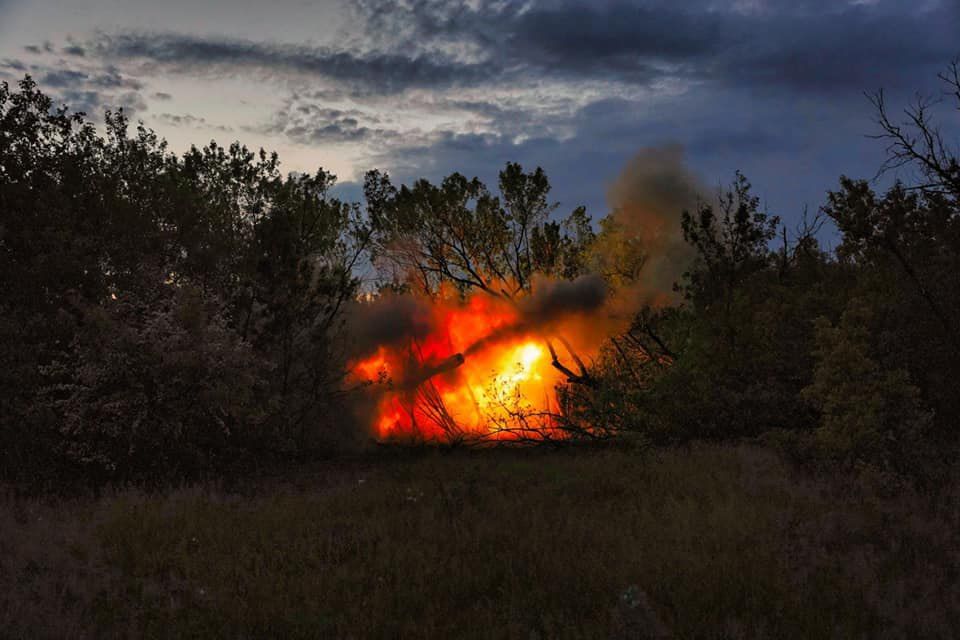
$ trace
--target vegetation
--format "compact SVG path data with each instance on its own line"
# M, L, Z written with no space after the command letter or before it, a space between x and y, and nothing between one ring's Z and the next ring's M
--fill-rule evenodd
M366 175L364 205L334 199L330 173L282 175L277 156L214 143L175 156L153 132L108 112L104 135L80 114L55 106L28 77L15 89L0 84L0 484L8 493L0 506L0 627L12 636L415 636L634 637L668 632L680 637L948 637L960 624L957 456L960 403L960 163L920 102L902 126L891 119L881 93L873 98L891 166L915 169L916 178L877 194L868 182L843 177L822 208L792 232L764 210L742 174L718 197L675 212L687 259L670 297L649 297L638 288L663 248L613 214L594 223L582 207L557 218L546 174L509 163L500 174L497 194L461 174L397 187L380 171ZM568 376L557 392L564 438L546 440L552 445L604 440L606 445L569 450L358 452L365 432L351 423L349 309L358 299L412 292L426 298L477 293L512 302L597 277L633 310L628 329L610 336L596 359L563 364L549 342L554 365ZM816 238L827 221L836 226L839 245L826 252ZM960 72L956 63L941 78L960 100ZM376 286L364 288L360 267L376 269Z
M614 449L582 453L538 451L460 452L368 459L314 466L292 478L220 488L203 486L152 496L128 490L95 499L60 503L8 499L0 517L0 625L10 637L423 637L658 638L714 638L951 637L960 622L958 486L955 482L935 501L882 474L815 478L795 470L763 448L710 446L660 451L655 457Z
M26 77L17 91L0 87L0 288L0 385L2 476L22 486L47 487L189 480L277 461L334 454L356 441L358 430L339 419L349 395L347 346L342 329L345 307L360 291L357 265L376 265L379 289L439 296L445 287L513 300L534 293L538 282L599 274L626 298L658 250L648 233L633 233L614 212L594 226L582 207L558 222L544 171L506 165L495 196L479 181L454 173L437 185L425 180L397 188L381 171L366 175L364 207L330 197L335 178L327 173L281 175L277 156L214 143L178 156L142 125L131 137L124 115L107 113L105 136L82 116L56 106ZM761 208L742 174L716 202L702 201L679 217L691 259L677 283L678 302L640 305L629 331L612 337L596 362L561 364L551 343L554 364L569 374L570 384L558 390L564 423L575 436L635 434L656 444L762 436L804 462L871 466L932 483L956 453L960 366L960 194L958 162L932 121L926 102L909 111L906 126L893 123L881 93L874 97L881 134L889 143L890 165L917 167L918 185L895 184L886 194L875 194L867 182L843 178L820 212L791 234ZM815 236L828 218L842 238L835 252L822 251ZM941 76L950 92L958 94L957 65Z

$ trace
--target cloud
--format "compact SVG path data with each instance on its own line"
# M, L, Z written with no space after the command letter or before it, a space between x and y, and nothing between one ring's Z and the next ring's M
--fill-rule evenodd
M574 2L565 0L522 3L477 2L474 7L445 0L411 0L402 4L386 0L366 0L356 3L370 38L413 50L445 49L456 43L498 68L525 68L531 77L605 78L622 83L645 85L668 79L717 83L724 86L734 83L767 88L778 86L800 91L828 92L853 83L902 84L918 66L941 63L957 53L956 34L960 29L960 5L953 0L923 3L890 0L871 4L826 0L787 3L776 1L757 2L755 11L701 0L680 3L661 1L641 2L614 1Z
M287 99L264 123L243 130L304 145L351 145L363 167L381 166L402 181L422 176L435 179L457 170L494 182L496 172L508 159L545 167L565 208L587 203L593 213L606 210L605 187L637 149L670 141L684 145L691 165L712 183L728 180L735 168L743 169L773 206L816 206L839 173L871 176L882 160L882 149L862 137L871 131L871 111L861 92L885 86L893 96L910 91L933 92L935 72L959 51L960 5L956 0L753 0L749 2L641 0L353 0L350 32L321 44L290 44L273 40L134 31L97 33L57 50L48 42L27 49L47 62L31 70L90 103L106 104L126 93L143 91L128 79L178 73L201 79L244 78L286 93ZM212 115L195 111L172 126L207 126L197 120ZM148 101L165 101L170 96L156 91Z
M271 74L282 73L316 77L364 88L380 94L390 94L413 87L431 88L471 84L482 78L489 78L496 70L485 65L461 63L437 54L406 55L402 52L369 52L223 38L205 38L173 33L127 33L101 34L89 44L101 58L141 62L173 72L208 74L215 72L257 72Z
M227 133L232 132L233 128L228 126L215 124L210 122L205 118L188 114L178 114L162 113L154 116L154 119L164 124L179 127L185 127L199 129L209 129Z
M269 123L255 127L246 127L248 131L270 135L282 135L294 143L306 145L315 145L366 142L383 144L400 138L400 134L397 130L381 126L381 119L374 113L353 108L346 109L323 106L316 93L300 94L295 92L284 102L283 106L274 113Z
M139 90L143 88L143 83L139 81L125 76L114 66L108 66L102 71L93 75L90 79L91 84L97 87L108 89L126 89Z
M29 53L36 55L39 55L45 53L54 53L54 48L52 42L47 41L39 45L28 45L24 47L24 50Z
M4 59L0 65L0 67L14 71L19 72L23 72L27 70L27 67L25 63L19 60L13 59Z
M618 98L597 100L582 107L569 119L573 135L563 139L542 135L519 140L511 135L443 133L421 144L398 144L367 156L364 165L387 168L396 182L409 182L422 176L435 181L455 170L495 185L497 172L507 161L516 161L529 168L542 165L554 186L552 197L561 203L561 214L583 204L596 219L610 210L605 189L639 149L673 142L686 148L688 165L712 188L728 182L739 168L752 180L764 204L787 221L798 219L805 204L815 209L841 174L870 178L882 161L882 146L864 136L871 132L870 109L865 98L854 104L799 101L790 96L759 99L747 92L703 88L699 92L632 100Z
M4 60L4 67L23 72L28 72L37 78L41 89L49 94L54 100L66 104L75 111L85 113L93 119L98 119L104 111L122 109L131 119L149 108L146 100L141 93L145 85L113 64L83 56L73 55L66 59L61 57L50 42L42 44L24 47L32 55L33 61Z
M69 70L56 70L45 74L41 79L41 83L46 86L56 88L71 87L85 83L88 79L88 74L79 71Z

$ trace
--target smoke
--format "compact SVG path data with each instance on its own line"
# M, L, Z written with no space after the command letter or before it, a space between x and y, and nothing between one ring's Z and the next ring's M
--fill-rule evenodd
M553 325L579 318L591 316L602 309L607 300L608 288L604 278L598 274L588 274L569 281L558 281L543 277L536 277L532 284L533 293L517 302L514 306L519 315L516 322L493 332L469 346L464 353L469 356L499 342L527 333L544 333Z
M623 283L638 297L641 304L653 304L671 298L675 282L679 281L693 257L693 250L684 240L681 227L681 215L684 210L694 211L700 194L705 192L698 179L685 164L683 147L678 144L642 149L625 167L608 189L607 198L611 213L605 233L601 233L598 255L602 270L632 281Z
M587 314L600 310L607 298L608 286L600 274L589 274L570 281L557 281L546 278L536 278L533 283L533 294L521 300L518 306L527 323L533 326L541 326L573 314Z
M357 357L368 355L380 347L392 347L406 344L412 339L423 339L434 329L431 313L426 301L414 296L387 294L381 296L370 302L354 302L346 311L347 320L346 324L351 340L351 349Z
M542 275L534 277L530 294L515 299L474 291L464 299L452 296L435 300L413 295L383 295L372 301L354 303L349 309L345 328L351 337L354 357L389 371L389 384L373 385L358 401L355 413L364 425L374 425L378 415L389 420L414 420L412 413L408 416L379 413L383 400L394 394L408 413L422 390L432 388L427 381L458 391L451 396L454 403L463 389L476 405L473 388L489 371L480 369L501 366L499 358L521 341L546 342L552 358L558 357L551 343L562 344L577 366L597 354L608 337L624 330L643 306L668 304L695 253L682 237L682 212L695 210L703 189L695 175L685 166L682 147L671 145L642 150L629 161L607 190L610 215L603 219L586 261L591 272L573 280L556 280ZM555 359L538 380L551 380L565 371ZM501 343L507 351L495 351Z

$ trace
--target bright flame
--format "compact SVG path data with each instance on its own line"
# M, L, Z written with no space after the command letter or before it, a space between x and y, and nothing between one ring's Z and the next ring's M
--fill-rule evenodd
M461 437L500 440L540 438L546 435L563 437L555 425L558 412L555 389L567 376L554 367L547 335L540 335L524 328L516 308L506 301L476 294L462 304L439 302L432 306L434 331L421 340L395 347L381 345L375 353L354 364L354 374L358 379L375 383L372 388L379 396L374 423L379 439L413 438L448 442ZM568 326L566 340L578 329Z

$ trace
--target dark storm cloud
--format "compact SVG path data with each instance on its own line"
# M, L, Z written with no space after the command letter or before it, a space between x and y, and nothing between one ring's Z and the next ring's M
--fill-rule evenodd
M140 81L124 76L116 67L108 66L101 72L94 74L90 79L90 83L94 86L106 89L127 89L138 90L143 88L143 84Z
M416 48L467 43L472 53L528 76L569 82L573 92L579 81L606 80L616 85L648 85L654 80L679 79L681 89L673 97L656 94L652 98L601 98L566 116L551 116L532 108L525 113L528 122L498 114L499 103L463 104L471 112L496 125L492 133L477 135L451 132L439 135L430 144L406 144L388 150L373 162L392 168L399 181L424 175L436 179L454 169L494 182L496 169L512 159L530 166L544 165L566 210L584 202L595 214L607 204L594 195L639 148L666 142L683 143L693 166L713 186L725 181L740 167L757 184L756 193L788 221L806 205L817 208L840 174L871 177L882 161L883 149L864 135L873 133L871 108L862 93L882 87L907 101L914 90L936 95L935 75L950 58L960 53L960 2L918 3L894 0L858 4L829 1L765 1L756 9L739 13L711 2L536 2L521 11L521 2L501 10L495 2L467 10L462 3L413 0L404 4L367 0L360 6L380 34L393 34L397 46ZM571 133L562 140L549 133L564 124ZM530 127L532 134L518 139L516 134ZM383 47L391 36L378 36Z
M132 118L148 109L147 101L140 92L145 85L124 72L112 63L77 55L64 58L56 51L50 42L24 47L31 54L29 63L17 60L6 60L3 66L20 72L28 72L36 78L42 90L46 91L55 101L65 104L74 111L86 113L92 119L99 119L105 110L123 109L126 115Z
M431 139L436 147L501 143L486 136L533 138L566 135L579 122L561 109L558 114L537 103L506 105L499 99L462 99L451 90L535 86L545 80L568 85L571 97L580 83L607 83L609 94L640 88L653 89L665 80L694 91L752 91L756 100L819 95L821 100L860 101L862 90L916 87L915 80L960 51L954 34L960 31L960 4L951 0L922 7L900 0L863 4L822 0L793 1L767 0L748 12L702 0L679 3L656 0L650 2L543 0L527 3L481 0L470 4L452 0L359 0L353 4L364 37L347 45L312 46L170 33L130 32L100 33L84 45L86 52L130 70L180 72L194 75L253 74L266 79L324 80L316 102L351 100L380 109L404 107L383 104L383 98L417 89L431 89L435 105L416 105L427 112L467 115L476 129L489 129L482 140L437 133ZM354 116L279 113L270 128L303 145L333 142L385 142L406 147L423 144L425 138L409 131L405 134ZM699 108L714 117L714 130L691 142L689 149L757 151L759 147L789 146L785 136L769 130L755 133L753 124L730 130L721 122L731 116L703 103Z
M69 78L77 81L58 85L46 81L52 76L48 73L44 77L43 87L57 87L59 91L51 92L51 96L57 101L67 105L72 111L84 113L97 121L106 110L123 110L126 116L132 119L148 110L148 104L142 95L136 91L123 91L118 93L109 89L98 87L96 83L72 74L59 79Z
M625 4L608 6L571 5L530 11L517 17L509 27L503 50L515 60L547 71L556 76L604 78L632 84L647 85L660 78L695 76L703 71L701 64L729 45L733 30L726 25L723 17L708 13L694 13L670 7L641 7Z
M733 48L719 60L716 71L726 84L770 88L783 87L797 91L834 92L839 90L855 93L883 85L889 88L910 86L917 81L917 71L940 65L960 52L960 4L951 0L927 11L914 5L899 5L895 3L849 6L841 10L826 10L808 14L763 17L756 26L762 32Z
M457 62L439 54L427 53L410 56L400 52L357 52L320 47L257 42L239 39L203 38L177 34L135 33L102 34L90 44L101 58L144 62L153 65L160 65L171 71L205 73L216 70L281 72L301 74L367 87L379 93L392 93L412 87L433 88L472 83L489 76L494 70L490 66Z
M640 148L674 142L688 149L688 163L711 189L730 181L735 169L741 169L753 182L762 202L789 222L800 215L805 204L815 211L841 174L870 178L882 160L882 146L864 136L872 132L870 104L863 98L858 102L839 106L820 101L812 106L789 97L759 101L748 92L701 90L692 100L690 93L655 101L615 99L600 100L583 107L570 120L574 135L563 140L547 136L530 137L519 142L510 135L465 135L448 132L430 144L398 146L368 159L366 165L388 167L396 182L408 182L423 176L435 181L455 170L470 176L477 175L489 185L496 185L496 173L507 161L516 161L528 168L542 166L553 184L552 198L561 203L560 214L584 204L595 219L609 211L603 190Z
M603 78L640 85L665 77L807 91L829 91L858 84L903 84L918 67L945 61L960 50L956 35L960 30L960 3L948 0L923 8L914 2L890 1L867 4L821 0L795 3L763 2L758 11L742 12L703 2L556 2L540 1L527 10L518 9L519 3L481 3L477 9L466 9L462 3L436 0L415 0L404 5L384 0L368 0L358 5L368 24L368 33L382 41L390 33L401 47L427 49L443 43L469 43L493 64L505 68L524 67L539 77Z
M63 87L103 101L122 91L138 91L129 85L101 95L95 79L105 72L91 64L115 65L124 75L182 73L204 78L229 75L276 82L287 89L308 84L316 91L292 98L266 125L248 129L305 144L360 143L371 151L365 165L389 168L396 178L439 177L457 169L495 184L495 171L510 159L546 168L566 209L585 202L594 214L604 209L603 186L639 148L674 141L685 146L690 162L710 185L727 179L739 167L753 179L761 196L797 208L817 205L840 173L870 177L882 161L883 149L863 136L872 132L871 110L861 93L885 86L901 105L914 90L935 95L934 76L950 58L960 53L960 1L876 0L758 0L751 2L628 0L353 0L354 18L347 35L322 47L223 37L141 32L99 33L75 45L87 54L68 57L71 64L44 66ZM402 127L393 113L426 114L425 123ZM47 42L27 49L48 60L57 54ZM80 84L69 85L69 71L88 74Z
M148 109L146 101L138 91L143 86L140 82L124 77L114 69L107 69L101 72L92 73L78 70L65 69L47 70L40 77L40 85L46 89L54 89L60 93L54 95L74 110L84 112L92 116L96 116L105 109L122 109L131 117Z
M68 105L72 111L85 113L92 117L97 115L104 110L104 106L103 97L99 92L86 90L69 89L60 93L59 97L62 102Z

